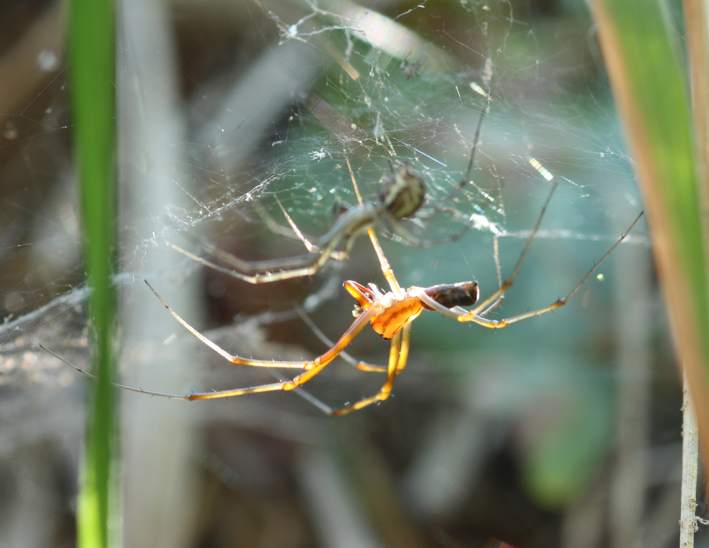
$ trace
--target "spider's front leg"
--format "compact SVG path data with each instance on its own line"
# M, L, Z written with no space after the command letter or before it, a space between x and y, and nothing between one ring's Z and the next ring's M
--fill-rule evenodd
M365 311L357 317L351 325L333 346L323 354L310 361L302 361L303 372L291 379L275 383L266 384L249 387L214 391L193 393L187 396L188 401L227 398L251 394L278 391L293 391L305 384L321 373L361 332L369 323L371 312ZM279 362L273 361L273 367L278 367Z
M177 313L145 279L146 284L169 314L188 332L198 339L202 343L234 365L270 368L286 368L299 369L304 371L291 380L249 387L206 392L193 393L182 397L182 399L197 400L226 398L250 394L277 391L293 391L319 374L338 356L342 353L369 323L373 315L377 312L377 308L371 308L360 313L350 326L328 350L313 360L293 361L281 361L246 358L231 354L197 330Z

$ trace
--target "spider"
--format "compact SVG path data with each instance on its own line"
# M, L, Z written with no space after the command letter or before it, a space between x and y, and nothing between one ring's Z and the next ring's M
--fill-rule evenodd
M412 241L416 239L398 222L414 215L422 205L425 198L426 188L422 178L407 165L403 165L396 168L388 178L377 203L364 203L358 193L359 204L344 211L330 229L319 239L317 244L313 244L303 235L282 205L278 202L283 214L298 238L306 247L308 254L283 259L259 261L246 261L225 252L206 242L202 243L203 248L209 253L231 268L225 267L194 254L173 243L168 244L175 250L191 259L212 269L224 273L251 284L268 283L314 275L331 259L342 261L346 260L354 242L360 234L374 226L377 221L384 219L392 228L406 239ZM354 177L349 159L345 159L351 177ZM343 249L338 249L341 243Z
M391 395L396 377L404 371L408 360L412 322L424 311L433 311L461 323L474 323L489 329L502 329L519 322L546 314L566 305L614 250L627 236L642 216L642 211L621 235L592 266L589 270L565 296L544 307L501 319L491 319L485 316L497 306L514 283L540 226L558 183L554 182L510 275L487 297L480 301L480 289L477 282L472 280L455 283L447 283L426 287L401 287L382 249L377 236L372 226L366 227L382 273L389 287L386 292L372 283L364 285L352 280L344 281L344 289L357 301L354 310L355 319L349 327L329 349L312 360L290 361L279 361L247 358L233 355L201 333L178 314L145 279L146 284L169 314L186 330L200 341L233 365L267 368L295 369L301 372L288 380L248 387L191 393L186 395L157 393L133 387L122 386L131 390L164 397L194 401L226 398L259 393L296 390L323 372L367 326L390 343L388 362L385 367L359 363L363 371L382 371L386 374L384 382L375 394L328 412L336 416L345 415L386 399ZM357 197L362 200L356 186Z
M345 162L358 202L356 206L345 209L329 230L315 244L311 243L299 229L281 203L277 202L293 233L304 245L308 253L284 259L257 261L246 261L226 252L207 242L200 242L203 250L227 266L221 265L193 253L174 243L168 243L174 250L207 267L251 284L269 283L315 275L330 260L343 261L347 259L354 242L360 234L374 227L377 222L384 220L391 229L409 243L419 247L428 246L410 233L399 222L414 216L424 203L426 188L422 178L407 165L398 166L387 178L377 203L363 203L348 156L345 153ZM490 107L490 95L483 91L487 100L486 106L480 111L466 170L462 179L453 188L447 199L457 190L461 190L470 183L484 118ZM448 242L458 241L471 227L469 222L462 230L448 238ZM283 228L265 215L271 229L284 235ZM446 213L458 213L450 208L441 208ZM428 245L441 242L427 242Z

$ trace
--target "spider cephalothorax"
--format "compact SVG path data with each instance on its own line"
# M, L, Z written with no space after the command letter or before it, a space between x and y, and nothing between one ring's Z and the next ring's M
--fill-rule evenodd
M366 286L352 280L347 280L343 285L349 294L357 301L352 315L356 317L373 307L370 323L373 330L385 339L389 340L395 335L406 325L418 317L423 310L434 310L434 308L425 302L421 295L426 295L442 306L449 309L456 307L473 306L479 298L479 287L476 281L470 281L447 284L439 284L425 288L413 286L401 291L382 292L375 284L371 283Z

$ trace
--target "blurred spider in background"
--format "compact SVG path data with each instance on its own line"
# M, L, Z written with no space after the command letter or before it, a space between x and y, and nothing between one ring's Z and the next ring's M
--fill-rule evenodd
M207 241L201 241L200 246L204 252L218 260L220 264L193 253L174 243L168 243L174 250L207 267L251 284L269 283L315 275L331 260L344 261L348 258L353 244L362 233L371 229L378 223L382 222L393 232L414 246L422 247L441 242L424 242L409 232L400 221L412 218L420 209L424 202L426 194L426 186L421 176L405 164L391 168L391 173L384 178L378 201L365 203L355 182L352 168L346 153L345 162L350 175L358 202L355 206L342 208L338 211L340 215L329 230L314 244L305 236L279 201L277 203L293 234L261 212L272 230L290 237L294 235L306 248L307 254L281 259L254 261L247 261L220 249ZM484 118L489 109L490 101L489 95L483 92L487 98L486 106L480 111L464 175L452 189L447 199L470 183ZM458 240L472 227L468 221L462 230L444 240L450 242ZM442 207L441 211L451 213L450 208Z

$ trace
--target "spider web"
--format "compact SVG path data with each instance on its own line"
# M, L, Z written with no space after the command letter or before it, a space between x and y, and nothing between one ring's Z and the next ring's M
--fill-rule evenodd
M280 203L303 232L315 238L327 231L343 208L357 205L345 165L349 159L366 201L377 201L385 178L397 165L408 164L425 179L427 202L408 228L424 241L441 243L428 252L438 258L425 268L400 238L381 227L384 235L394 240L393 253L405 270L408 283L434 283L442 278L480 276L492 287L490 237L524 239L550 179L562 179L554 219L546 223L541 238L611 241L636 203L630 188L629 166L618 139L606 89L593 80L575 83L592 59L563 58L513 3L460 2L441 9L427 2L385 14L344 2L309 1L298 3L256 3L250 16L261 29L250 45L260 53L246 60L232 58L204 77L198 50L184 60L185 76L194 79L178 112L188 116L183 126L166 137L177 158L168 169L151 170L151 160L127 145L118 170L123 181L168 178L164 201L153 204L134 187L131 199L151 232L134 238L132 220L121 226L121 269L115 280L125 288L135 287L143 277L166 274L154 271L149 257L177 242L199 254L200 241L248 258L275 258L304 252L280 211ZM3 254L11 267L4 272L4 310L0 334L9 353L32 344L43 328L82 330L87 289L80 274L78 225L73 204L73 174L66 142L68 137L65 78L57 50L45 49L37 59L40 69L48 73L43 88L3 117L6 178L17 181L0 204L5 222ZM311 309L334 295L333 284L317 283L309 288ZM198 265L178 257L170 276L173 283L195 274ZM295 299L246 307L244 314L291 307L307 295L302 290ZM379 278L373 259L356 257L372 265L366 276ZM477 153L468 178L464 177L473 145ZM21 265L37 262L42 264L25 275ZM445 243L448 238L465 235L455 248ZM132 125L128 127L149 134L143 122ZM132 44L123 45L126 60L131 60ZM215 296L226 290L212 287Z
M360 236L348 261L331 262L314 277L253 287L201 266L173 249L174 244L202 256L209 245L246 260L276 259L305 253L281 208L311 241L326 233L346 208L358 207L347 167L350 163L365 202L377 203L388 176L402 164L420 174L427 188L425 206L402 224L423 246L407 241L381 221L376 227L402 287L477 279L485 296L498 285L493 243L499 243L501 273L510 272L553 182L560 183L519 279L498 312L502 316L544 306L566 293L641 210L590 20L583 1L479 0L356 3L346 0L254 0L247 2L128 2L121 14L117 81L119 144L119 263L115 277L122 313L117 332L124 382L160 392L185 392L274 382L267 373L230 368L171 321L142 282L147 278L180 314L230 352L266 359L302 360L323 351L315 330L336 339L352 321L352 302L341 288L343 279L386 285L368 240ZM12 8L0 47L3 82L19 82L0 90L0 258L0 457L51 437L79 446L82 413L79 375L38 348L41 343L82 368L88 363L87 287L83 269L60 6ZM594 366L613 360L610 349L624 344L616 330L612 296L626 276L613 261L629 247L646 251L647 239L637 230L604 267L578 296L575 310L553 325L541 319L492 336L431 314L416 321L408 373L398 381L396 397L417 417L451 416L449 405L457 405L483 429L487 410L520 421L520 440L540 478L547 471L558 501L593 475L610 442L611 389ZM279 394L211 405L208 417L180 402L162 410L150 399L129 396L132 429L144 428L147 415L156 426L139 441L138 470L156 471L175 453L170 442L189 438L189 425L235 424L291 441L316 444L318 405L340 406L376 389L344 363L307 385L314 407ZM425 450L397 459L415 461L407 481L413 508L437 515L430 484L447 465L445 450L427 467ZM365 332L349 349L358 358L378 363L386 359L386 344ZM136 515L162 487L143 476L144 492L126 498ZM580 430L588 434L586 446L567 439ZM468 424L459 423L446 432L472 431ZM621 301L618 317L637 303ZM179 533L180 519L171 517L171 529ZM526 432L549 434L527 441Z
M200 266L169 249L174 242L200 253L201 241L248 259L278 258L304 252L281 213L279 202L303 232L315 238L328 230L343 207L357 206L345 163L349 159L366 201L377 201L385 177L398 165L409 164L427 183L426 205L406 226L421 240L438 243L422 251L381 227L391 259L406 286L480 277L488 289L496 283L490 243L495 235L503 240L503 268L510 263L533 223L551 179L563 181L540 238L558 242L613 241L638 208L628 160L624 152L586 17L568 6L574 24L554 32L576 33L589 41L583 48L559 50L560 39L536 20L533 3L471 1L391 5L377 12L350 2L311 0L303 2L255 2L242 12L228 12L226 21L247 23L248 31L236 37L210 15L197 11L227 39L239 39L240 54L231 46L219 48L188 27L178 11L171 22L180 36L179 49L162 59L173 73L164 90L173 99L172 111L150 104L145 111L127 90L121 122L123 152L118 162L125 212L119 225L121 262L116 281L128 303L145 299L144 277L177 288L198 276ZM3 180L9 181L0 200L3 260L0 342L4 356L1 384L56 382L59 367L43 369L37 354L38 341L61 350L86 346L85 304L88 293L80 264L80 239L75 203L67 98L61 45L45 47L33 61L41 78L36 90L7 105L2 116ZM339 297L338 283L345 273L382 283L372 252L360 243L350 264L326 268L322 275L271 291L258 287L255 300L242 293L218 310L222 321L260 313L258 324L293 315L296 304L312 310ZM129 64L137 61L135 44L122 41L118 88L130 90ZM159 135L168 153L159 158L131 143L151 143L151 124L171 127ZM208 275L208 293L213 302L233 291L224 279ZM473 145L477 152L469 178L464 178ZM155 264L156 255L175 255L167 263ZM161 196L151 197L160 180ZM475 131L483 113L479 142Z
M491 236L521 241L527 234L550 180L562 179L557 204L539 237L552 239L612 241L636 204L630 186L629 166L618 141L606 88L590 77L578 84L593 59L567 57L547 44L526 16L532 7L510 3L463 2L439 8L427 2L384 14L345 2L309 1L302 3L254 3L249 16L260 30L246 40L258 54L245 60L232 57L205 77L198 47L183 61L188 90L176 111L185 116L183 125L167 136L167 148L176 155L169 168L150 169L153 160L127 144L118 168L123 181L167 180L163 202L133 197L134 210L152 230L137 237L129 214L121 228L121 266L116 280L129 294L145 276L169 277L173 284L195 275L200 267L184 257L173 259L170 274L156 268L150 258L177 242L200 255L202 242L247 258L275 258L304 252L282 214L281 204L302 231L314 239L326 232L344 208L357 207L345 162L349 159L366 201L377 201L385 178L397 165L407 164L422 176L427 186L426 203L407 228L428 245L435 262L422 266L419 256L397 236L380 227L408 282L419 284L477 276L494 286L490 247ZM45 86L3 117L6 163L4 178L17 181L0 205L5 211L3 254L9 265L4 271L4 310L0 334L7 353L29 350L39 341L85 341L84 305L88 294L79 265L79 230L73 200L64 75L57 50L46 49L38 58L39 68L47 73ZM337 293L323 275L313 284L296 284L296 295L244 306L243 314L291 308L309 294L312 309ZM355 259L369 263L363 275L380 281L373 258L360 252ZM151 136L146 123L131 123L129 114L125 126ZM215 281L210 291L216 296L228 289ZM132 58L132 44L122 44L127 64ZM466 172L473 145L477 152L468 178ZM6 361L5 369L19 371L14 359ZM22 265L42 263L23 275ZM445 242L463 234L456 248Z

